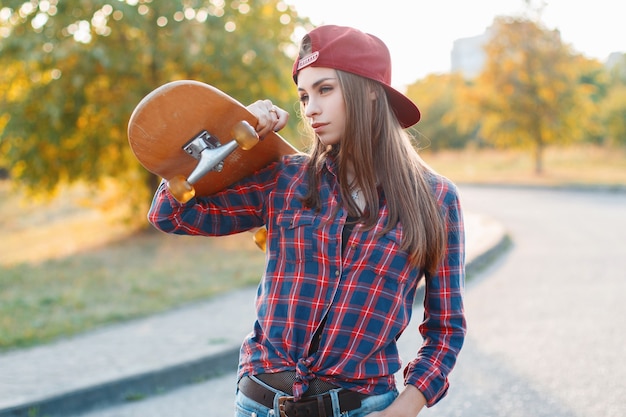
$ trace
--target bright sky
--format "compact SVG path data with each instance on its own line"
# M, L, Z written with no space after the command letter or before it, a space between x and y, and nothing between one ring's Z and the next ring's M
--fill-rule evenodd
M380 37L390 49L393 67L392 83L399 88L418 80L428 74L449 71L451 52L454 40L482 34L498 15L517 15L524 10L525 1L520 0L313 0L284 0L289 4L294 5L301 16L309 17L314 24L334 24L352 26ZM548 28L560 30L563 41L573 46L575 50L589 57L604 61L611 52L626 52L626 25L624 21L626 5L623 0L546 0L541 19Z

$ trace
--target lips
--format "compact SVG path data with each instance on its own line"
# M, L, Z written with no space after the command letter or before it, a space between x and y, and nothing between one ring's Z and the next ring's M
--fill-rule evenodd
M315 122L317 123L312 123L311 126L316 133L319 133L324 127L328 125L328 123L323 123Z

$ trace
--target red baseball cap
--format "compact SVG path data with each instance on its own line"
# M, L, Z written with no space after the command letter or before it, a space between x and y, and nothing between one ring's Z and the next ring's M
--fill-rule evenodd
M420 112L417 106L406 96L391 86L391 59L389 51L385 44L379 38L353 28L331 25L324 25L312 30L308 35L311 41L312 53L294 62L292 74L295 82L297 83L298 72L302 69L309 66L331 68L351 73L379 82L386 92L390 104L403 128L409 127L417 123L420 119Z

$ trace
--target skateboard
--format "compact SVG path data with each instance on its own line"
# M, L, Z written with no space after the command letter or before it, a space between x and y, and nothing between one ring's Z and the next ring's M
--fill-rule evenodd
M138 161L149 171L165 179L172 194L180 203L185 203L196 195L203 196L211 195L256 172L284 155L296 153L296 149L275 132L268 133L261 141L255 131L257 120L241 103L213 86L198 81L182 80L167 83L155 89L141 100L135 108L129 120L128 131L129 144Z

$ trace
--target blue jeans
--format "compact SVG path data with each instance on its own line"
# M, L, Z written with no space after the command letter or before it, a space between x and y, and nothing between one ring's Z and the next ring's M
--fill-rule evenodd
M342 413L339 410L337 395L337 389L330 392L334 407L334 413L332 417L364 417L375 411L380 411L388 407L395 399L398 395L397 389L384 394L370 396L363 400L360 408L350 411ZM274 409L268 408L250 399L238 390L236 395L235 408L235 417L279 417L278 406L278 398L287 394L274 390L277 394L274 403Z

